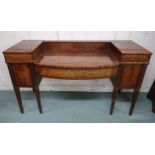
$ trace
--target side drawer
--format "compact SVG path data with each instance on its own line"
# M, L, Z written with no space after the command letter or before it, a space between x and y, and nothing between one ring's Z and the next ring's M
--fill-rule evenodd
M122 54L121 61L122 62L149 62L150 59L150 55L146 55L140 54L142 55L128 54L124 54L123 56Z
M31 69L29 64L11 64L13 70L13 74L14 74L17 85L23 87L31 87L33 82L32 81Z

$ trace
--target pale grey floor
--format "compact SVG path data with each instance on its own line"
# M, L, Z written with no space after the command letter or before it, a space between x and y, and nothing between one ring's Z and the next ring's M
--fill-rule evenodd
M129 106L130 108L130 103L131 93L121 93L118 98L116 104L113 116L109 116L109 109L111 102L111 93L97 93L75 92L41 92L41 97L44 113L42 114L39 113L35 98L33 92L22 92L23 103L25 110L24 114L20 114L14 92L10 91L0 91L0 122L10 122L33 123L37 123L41 122L48 123L98 123L107 122L105 123L115 122L134 122L132 123L140 122L138 123L145 122L155 122L155 115L151 111L151 103L146 97L146 93L141 93L137 102L134 112L132 116L128 116Z

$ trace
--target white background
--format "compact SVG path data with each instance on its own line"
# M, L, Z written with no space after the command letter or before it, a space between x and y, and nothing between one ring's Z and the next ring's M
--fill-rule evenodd
M0 0L0 30L3 31L49 31L108 31L153 31L155 30L155 22L154 18L155 12L155 7L154 0L21 0ZM71 155L76 154L84 155L88 154L92 155L117 154L122 155L126 154L128 155L135 154L139 155L154 154L155 124L2 124L0 127L0 142L1 154L8 155L13 154L17 155L26 154L36 154L40 155L45 154L60 155L64 154ZM140 32L142 35L137 35L137 42L149 49L154 50L154 40L152 34L149 32L148 39L144 44L144 35ZM148 70L149 74L145 78L145 82L148 88L154 76L154 61L154 57L151 61L152 66ZM0 41L2 50L13 44L16 40L20 40L19 36L14 35L15 40L9 44L1 45L7 40L3 37ZM5 66L2 65L0 73L8 74L6 72ZM1 65L4 64L3 59L1 59ZM3 75L2 84L5 80ZM8 86L1 85L3 88ZM114 35L105 35L109 37ZM66 37L70 37L69 33ZM6 74L6 79L9 77ZM119 35L126 37L126 35Z
M155 77L155 42L154 44L155 36L155 32L151 31L96 31L5 31L1 31L0 34L0 50L1 52L18 42L25 39L30 40L36 39L37 40L102 40L100 41L107 40L132 40L149 50L153 53L150 63L147 70L141 90L141 91L146 92L148 91ZM71 80L73 81L65 80L43 79L43 80L41 84L41 90L48 90L69 91L91 91L95 92L100 91L112 91L112 86L110 80L106 79L100 80L90 80L86 81L86 80L82 81L82 80L77 81ZM0 90L12 90L12 85L10 79L10 78L7 67L4 61L4 58L2 53L0 53L0 69L3 73L4 74L0 74ZM26 90L28 89L23 89Z

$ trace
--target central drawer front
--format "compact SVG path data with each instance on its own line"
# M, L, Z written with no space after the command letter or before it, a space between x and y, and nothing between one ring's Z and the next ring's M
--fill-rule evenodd
M61 79L79 80L86 79L99 79L106 78L114 76L116 76L118 68L117 67L101 69L59 69L55 68L41 67L37 67L37 74L41 75L40 76L52 78Z

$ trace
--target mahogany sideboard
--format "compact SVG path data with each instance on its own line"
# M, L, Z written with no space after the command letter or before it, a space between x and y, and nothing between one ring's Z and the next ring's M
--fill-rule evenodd
M93 41L89 42L85 41L51 41L29 40L23 40L12 47L3 52L9 71L14 89L18 102L21 113L24 113L24 110L21 97L20 90L21 87L28 87L32 88L36 96L37 101L40 113L43 113L40 97L39 85L43 77L59 79L78 80L100 79L109 78L111 79L113 86L112 102L110 109L110 115L112 115L114 109L115 101L119 92L123 89L133 89L133 95L129 112L129 115L132 115L136 102L147 67L151 56L151 52L138 45L132 41L109 41L99 42Z

